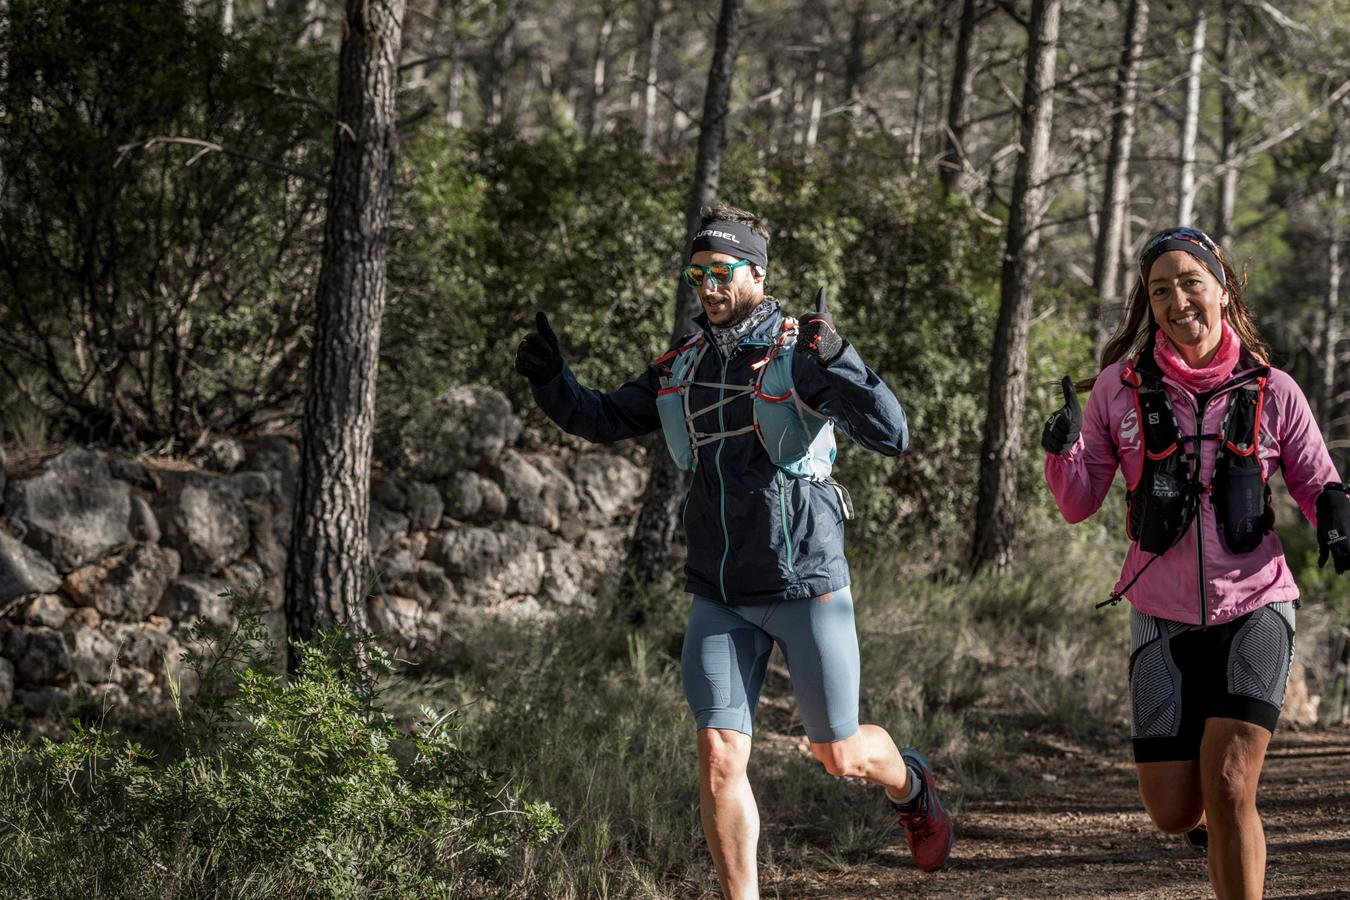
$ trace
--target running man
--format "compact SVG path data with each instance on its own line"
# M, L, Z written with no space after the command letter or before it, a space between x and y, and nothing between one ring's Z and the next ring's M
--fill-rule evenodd
M785 657L812 753L830 775L860 777L881 786L896 810L914 860L924 871L944 867L955 835L926 763L914 749L900 750L883 727L859 723L859 652L844 544L847 493L828 476L834 457L834 426L865 447L894 457L909 443L905 415L893 393L836 331L821 301L818 311L793 321L764 289L770 235L760 218L731 206L706 207L680 273L702 301L697 330L618 389L607 394L581 386L564 362L557 339L543 312L517 349L516 369L528 378L542 410L566 432L598 443L636 437L661 429L676 464L693 473L683 515L688 547L685 589L692 597L682 656L682 685L697 726L701 820L725 897L741 900L757 897L758 812L747 776L753 720L771 649L777 643Z

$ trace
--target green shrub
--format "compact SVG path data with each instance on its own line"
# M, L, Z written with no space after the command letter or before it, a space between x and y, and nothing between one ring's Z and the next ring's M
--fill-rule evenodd
M222 35L217 20L175 0L116 0L89 4L70 0L14 0L0 23L0 56L7 68L0 82L0 170L5 176L0 216L0 377L52 420L54 437L138 444L251 426L295 411L303 388L302 369L322 216L331 121L321 110L334 91L335 62L325 51L299 49L284 35L256 24Z
M75 725L68 740L25 745L10 737L0 747L0 877L12 897L112 896L319 897L499 895L527 888L504 881L509 859L527 855L561 827L549 804L522 803L462 747L457 713L426 710L413 727L403 728L381 710L377 676L389 669L389 659L371 642L333 631L299 647L300 666L290 679L270 670L262 625L247 609L230 630L197 629L203 648L187 660L202 682L201 702L183 704L178 730L158 755L104 727Z

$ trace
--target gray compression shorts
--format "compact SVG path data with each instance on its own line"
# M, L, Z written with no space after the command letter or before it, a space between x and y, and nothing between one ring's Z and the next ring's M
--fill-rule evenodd
M749 736L770 653L775 642L782 648L808 739L816 744L843 740L858 731L859 653L851 592L847 587L832 594L762 605L730 606L698 596L693 598L682 651L682 678L685 696L699 728L731 729Z
M1281 710L1294 648L1295 603L1288 601L1269 604L1231 621L1207 628L1161 619L1132 610L1130 676L1133 746L1136 763L1197 760L1207 718L1226 718L1244 721L1274 731Z

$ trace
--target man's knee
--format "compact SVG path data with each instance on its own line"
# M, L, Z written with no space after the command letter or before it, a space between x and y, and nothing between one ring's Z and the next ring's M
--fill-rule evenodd
M701 775L714 791L727 783L745 778L750 752L751 740L748 735L726 729L704 728L698 731L698 749Z

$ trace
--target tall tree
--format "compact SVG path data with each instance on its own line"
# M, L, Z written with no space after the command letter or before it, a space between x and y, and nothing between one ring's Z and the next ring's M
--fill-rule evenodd
M918 23L916 66L916 74L914 84L913 122L910 134L909 163L911 170L917 170L922 158L923 142L927 112L928 78L929 73L928 56L928 39L927 28L923 22Z
M937 161L944 193L950 193L959 186L961 174L966 167L965 135L970 101L973 93L975 67L973 63L976 52L978 16L977 0L963 0L953 60L952 76L946 122L945 149Z
M644 81L641 105L642 135L642 146L644 151L650 152L655 145L657 100L657 80L659 71L663 18L663 0L652 0L648 8L648 14L645 28L643 56L644 60Z
M848 38L848 48L845 58L844 77L841 92L842 103L847 107L850 120L850 127L856 127L862 110L863 79L867 70L866 57L866 44L870 29L870 18L869 0L857 0L853 8Z
M1239 183L1240 167L1234 164L1239 150L1238 97L1235 54L1237 39L1236 9L1234 0L1224 0L1222 7L1223 30L1220 54L1221 88L1221 135L1220 162L1223 174L1220 179L1216 236L1220 245L1231 252L1237 192Z
M615 5L613 0L604 0L601 4L601 21L596 40L596 46L592 64L589 100L586 106L586 118L582 132L589 138L594 138L605 128L605 117L603 106L608 89L608 65L609 49L615 22Z
M720 166L725 144L731 90L739 48L743 0L722 0L712 60L707 79L695 169L686 214L686 243L691 240L699 222L702 208L714 203L720 179ZM676 468L662 446L653 441L650 471L641 509L628 549L625 569L628 587L658 583L671 570L671 552L676 526L675 503L686 487L685 474ZM694 330L693 320L701 309L695 290L679 280L676 295L672 342Z
M1206 40L1207 17L1205 0L1197 0L1194 5L1194 16L1187 77L1186 102L1181 135L1178 190L1177 225L1188 226L1193 224L1196 192L1196 147L1198 135L1201 99L1202 71Z
M1029 36L1020 125L1020 151L1015 172L1002 272L1000 306L989 373L987 409L980 461L979 489L971 555L973 570L991 564L1001 567L1010 562L1017 517L1016 491L1027 378L1027 355L1034 284L1049 162L1049 143L1053 118L1053 95L1061 0L1033 0L1028 28Z
M1329 165L1332 182L1330 202L1330 232L1328 236L1327 255L1328 277L1322 312L1322 337L1320 351L1319 418L1324 430L1330 431L1335 424L1337 377L1339 366L1338 353L1343 324L1341 308L1341 289L1344 273L1343 255L1347 156L1345 144L1343 118L1346 112L1345 104L1332 108L1333 146Z
M1098 298L1098 314L1096 324L1096 351L1100 351L1117 326L1120 291L1120 265L1128 212L1128 175L1135 129L1140 60L1149 16L1148 0L1127 0L1124 17L1123 47L1117 68L1110 140L1105 174L1100 226L1097 233L1092 279Z
M337 622L354 629L364 625L369 552L367 524L377 365L398 135L396 99L404 0L347 0L339 66L338 120L326 224L316 299L316 321L304 415L301 464L286 577L285 611L290 636L302 639Z

